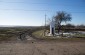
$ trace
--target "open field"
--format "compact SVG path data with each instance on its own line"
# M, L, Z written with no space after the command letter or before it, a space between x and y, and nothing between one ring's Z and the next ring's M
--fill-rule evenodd
M0 55L85 55L85 40L83 41L77 41L79 42L73 41L74 42L69 41L65 42L66 41L33 41L19 42L12 42L8 43L10 42L6 43L8 42L2 43L0 43Z
M17 38L22 34L30 34L32 30L33 30L37 27L0 27L0 41L13 40Z
M68 38L72 40L72 39L75 39L75 40L79 38L85 39L85 31L72 31L72 32L70 32L71 33L67 32L68 33L62 36L61 34L59 37L63 38L63 39L66 39L66 37L70 36L70 38ZM44 30L39 30L39 31L36 31L32 33L36 38L40 38L40 39L56 39L57 40L58 38L57 37L58 37L58 35L55 35L54 37L53 36L47 36L49 33L48 34L45 34L45 36L44 36ZM69 33L69 34L68 34ZM72 37L72 38L71 38Z

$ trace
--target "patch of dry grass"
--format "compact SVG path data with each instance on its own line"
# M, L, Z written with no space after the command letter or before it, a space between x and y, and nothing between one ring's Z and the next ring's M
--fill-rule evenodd
M58 38L57 36L44 36L44 30L41 30L31 33L37 38L45 40L51 40L64 41L80 41L85 40L85 38L68 38L62 37Z

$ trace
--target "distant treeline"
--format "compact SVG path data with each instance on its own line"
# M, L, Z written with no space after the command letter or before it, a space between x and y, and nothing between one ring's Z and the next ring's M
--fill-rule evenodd
M73 31L85 31L85 27L84 29L78 28L63 28L65 29L60 29L62 30Z
M85 31L85 25L75 25L71 24L67 24L65 25L61 25L61 28L59 29L63 30L74 31ZM50 25L47 25L46 28L47 29L49 30L50 29ZM57 24L55 27L56 30L58 30ZM44 27L43 26L43 28L44 28Z

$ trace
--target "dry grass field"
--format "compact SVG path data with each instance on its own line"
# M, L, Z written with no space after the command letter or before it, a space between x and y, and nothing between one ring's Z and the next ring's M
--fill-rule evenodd
M35 41L32 40L30 41L17 41L11 42L13 41L9 42L4 42L0 43L0 55L85 55L85 40L79 41L39 41L33 40Z

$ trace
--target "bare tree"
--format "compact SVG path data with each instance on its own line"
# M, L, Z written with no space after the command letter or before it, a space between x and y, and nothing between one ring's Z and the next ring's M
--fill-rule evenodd
M58 30L58 34L60 31L61 27L61 23L64 22L71 21L72 17L71 19L71 15L63 11L60 12L60 11L54 16L55 22L56 23Z

